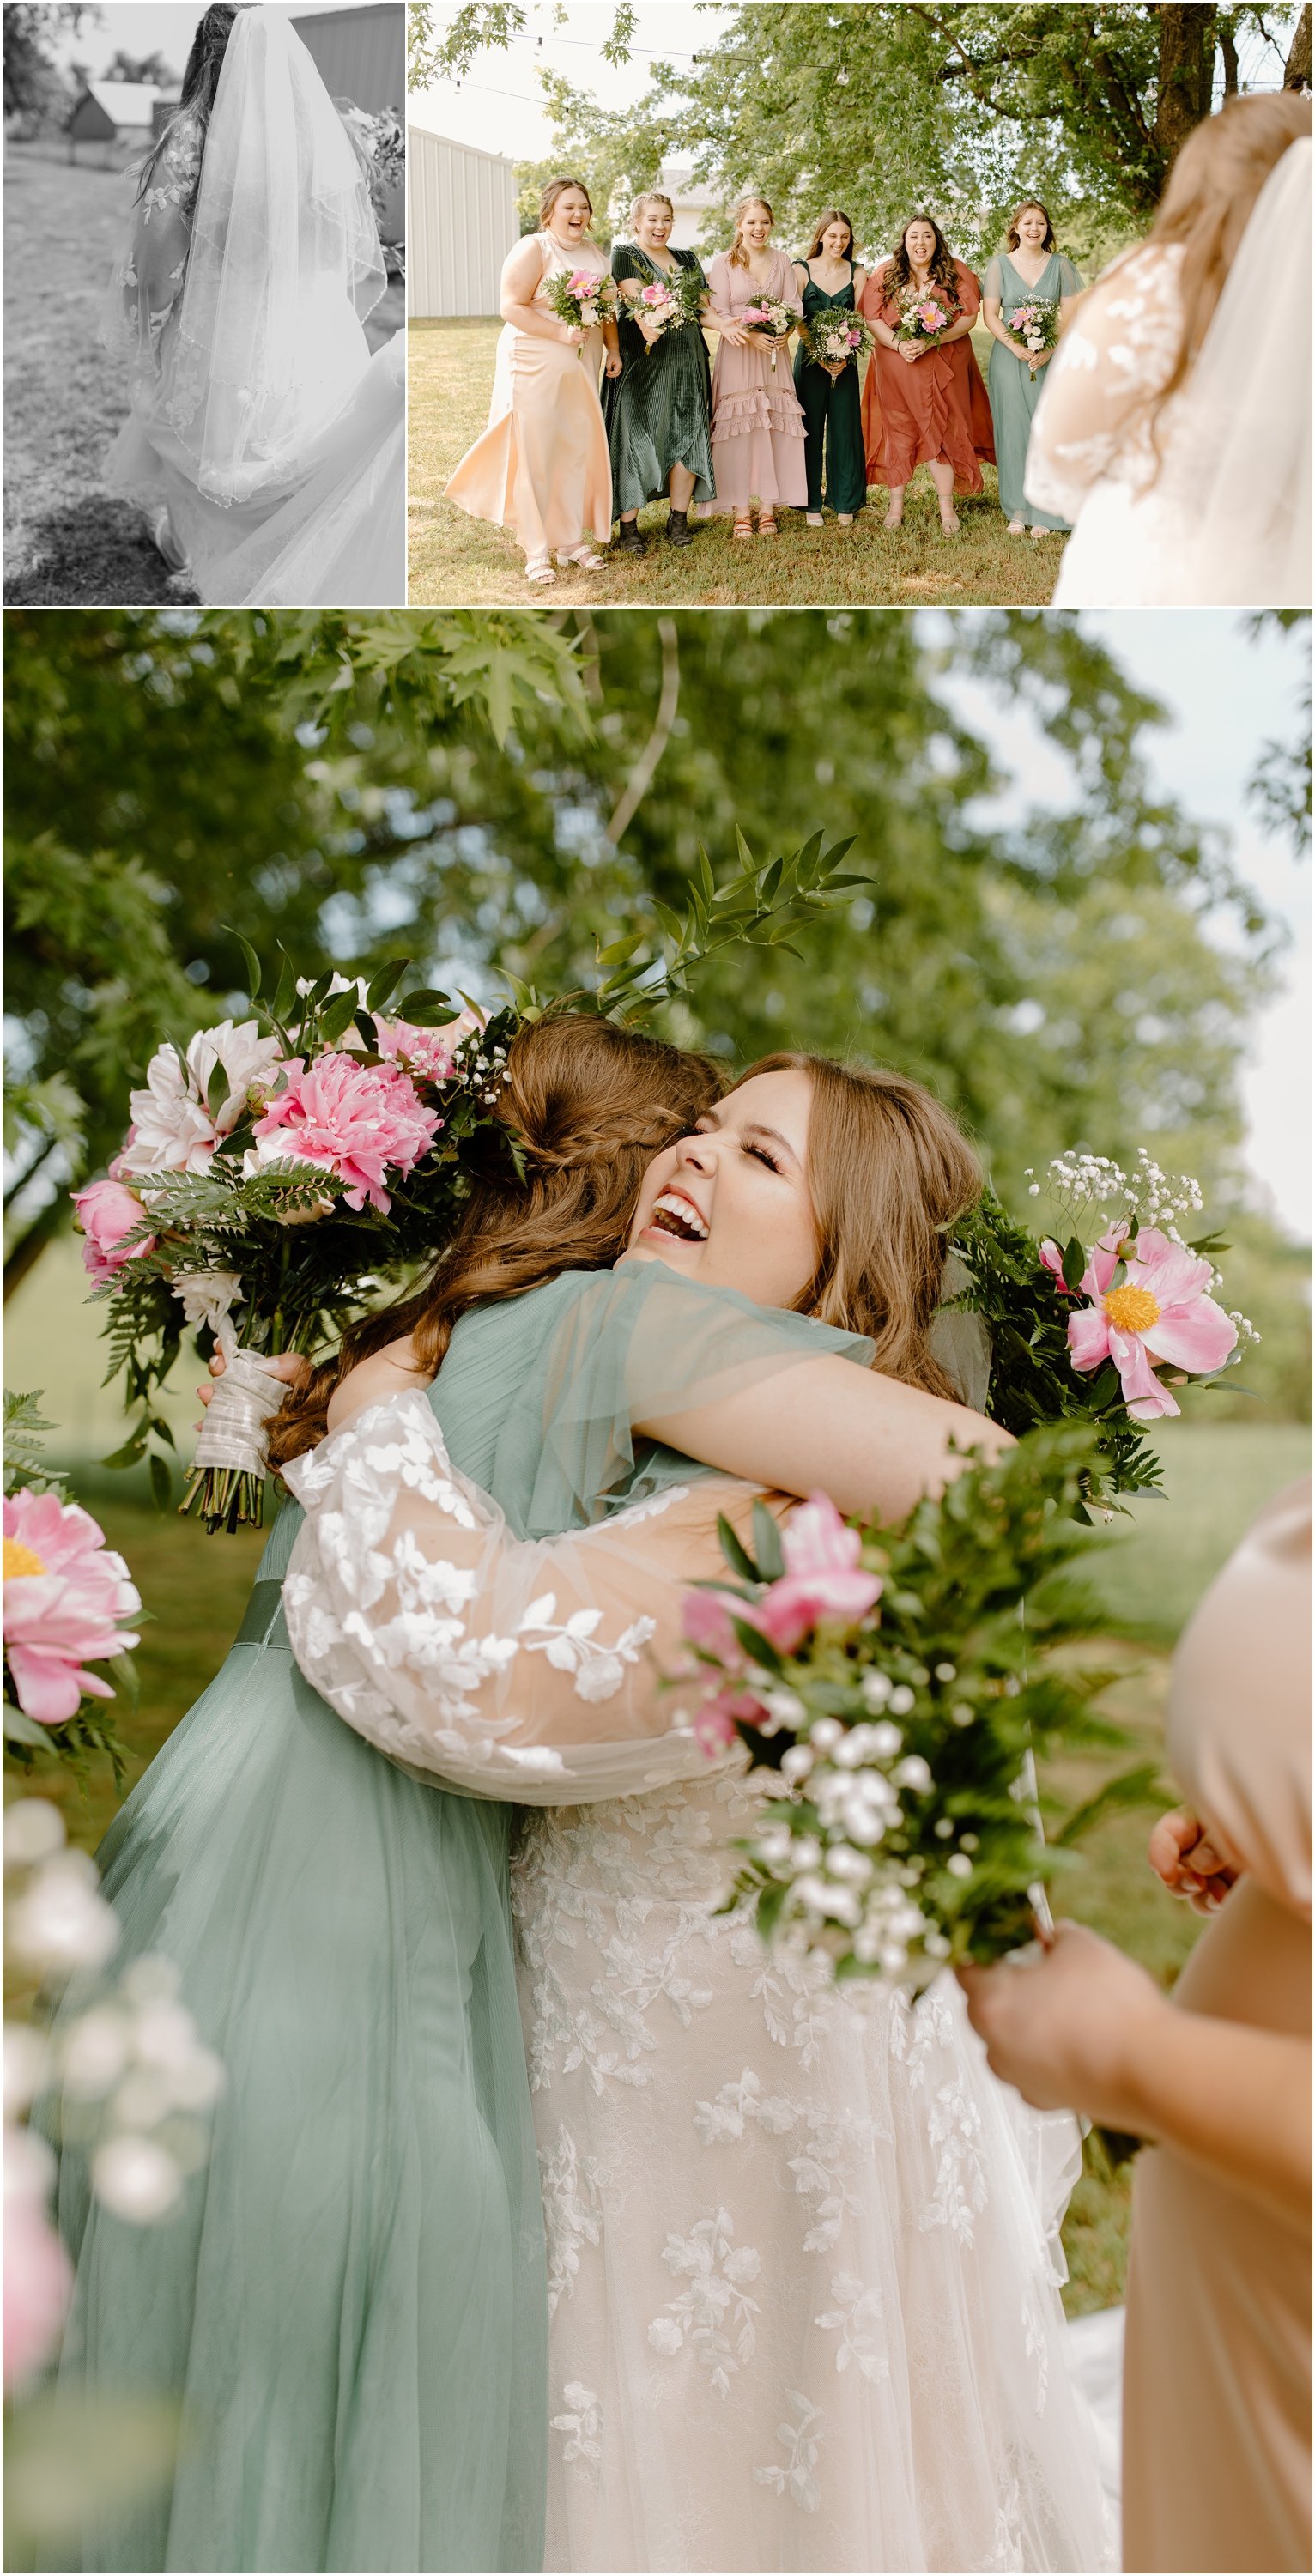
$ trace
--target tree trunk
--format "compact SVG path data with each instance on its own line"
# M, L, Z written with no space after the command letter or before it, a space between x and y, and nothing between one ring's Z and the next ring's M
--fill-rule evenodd
M1306 0L1306 5L1302 7L1285 67L1285 87L1291 89L1310 88L1312 80L1312 11L1310 0Z
M1217 19L1216 5L1163 5L1160 10L1160 62L1155 137L1166 177L1184 140L1210 112Z
M1237 49L1233 35L1225 28L1220 31L1220 48L1224 65L1224 93L1227 100L1239 94L1239 69Z

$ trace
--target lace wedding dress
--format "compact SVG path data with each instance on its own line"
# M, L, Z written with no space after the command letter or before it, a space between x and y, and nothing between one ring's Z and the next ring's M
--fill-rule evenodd
M296 31L270 10L251 6L235 18L208 127L188 110L176 119L133 216L107 311L105 339L129 355L133 408L106 465L106 487L142 505L162 550L210 606L399 605L405 601L404 337L399 333L372 357L362 322L385 291L386 275L366 181L336 109Z
M1066 2372L1056 2228L1078 2166L1075 2124L1033 2114L990 2076L949 1979L912 2004L885 1988L838 1994L811 1963L763 1948L749 1923L717 1912L733 1863L724 1845L749 1826L761 1794L735 1758L710 1767L656 1673L676 1660L683 1588L720 1568L717 1509L744 1526L747 1490L651 1446L636 1453L629 1426L674 1403L835 1350L864 1364L868 1344L648 1266L563 1279L462 1321L436 1386L369 1411L287 1472L306 1510L284 1591L293 1651L314 1688L367 1740L419 1775L531 1807L513 1871L525 2021L549 2242L551 2453L546 2566L553 2569L1089 2569L1111 2564L1092 2428ZM479 1450L502 1508L451 1464ZM610 1516L581 1529L596 1496Z
M1312 144L1307 138L1291 145L1260 193L1196 361L1151 428L1145 406L1169 380L1182 338L1181 245L1148 242L1116 263L1083 300L1050 365L1031 431L1025 478L1027 500L1073 525L1054 595L1055 607L1190 605L1307 606L1311 597L1311 323L1309 281Z

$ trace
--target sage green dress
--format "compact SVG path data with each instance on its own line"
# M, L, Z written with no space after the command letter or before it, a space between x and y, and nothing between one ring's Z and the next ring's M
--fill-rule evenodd
M602 397L611 461L615 510L624 516L667 496L671 467L684 466L696 478L692 502L710 501L714 490L711 450L711 375L706 343L697 321L665 333L650 347L622 301L618 322L622 375L604 382ZM638 279L642 284L667 283L663 270L635 243L615 246L610 266L615 280ZM695 274L701 285L705 283L700 262L691 250L676 250L670 254L677 267Z
M797 341L794 362L794 385L805 415L806 439L807 510L814 515L822 513L824 489L826 502L838 513L854 515L866 505L867 473L862 429L859 367L852 359L837 379L810 358L802 338ZM855 306L852 263L848 282L833 294L823 289L806 273L802 291L804 320L809 324L829 310L853 313Z
M533 2570L542 2564L547 2435L547 2301L540 2196L512 1955L507 1876L511 1809L414 1780L358 1738L303 1679L288 1651L279 1593L302 1513L289 1503L273 1529L237 1643L127 1801L99 1852L104 1887L124 1926L118 1967L142 1952L165 1956L180 1971L182 1998L228 2071L205 2168L191 2179L181 2214L149 2229L128 2225L91 2198L80 2153L62 2157L57 2210L78 2276L59 2374L68 2390L164 2397L182 2408L187 2436L170 2484L90 2529L60 2567L115 2570ZM633 1263L612 1274L569 1271L520 1298L463 1316L430 1397L456 1463L500 1503L516 1536L552 1535L705 1469L630 1435L630 1419L758 1381L816 1349L869 1358L870 1344L727 1292L678 1282L665 1264Z
M988 390L994 430L999 496L1006 519L1049 530L1067 531L1068 523L1046 513L1025 498L1024 481L1031 425L1046 382L1048 367L1034 373L993 338L988 367ZM1034 286L1029 287L1004 252L991 260L983 283L983 296L1000 299L1001 317L1006 323L1017 307L1037 299L1058 302L1081 292L1082 280L1071 262L1055 250Z

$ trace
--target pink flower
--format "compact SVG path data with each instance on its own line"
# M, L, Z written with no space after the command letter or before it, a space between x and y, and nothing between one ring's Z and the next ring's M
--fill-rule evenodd
M721 1690L707 1699L694 1716L693 1732L706 1758L716 1759L737 1741L736 1721L758 1726L767 1714L762 1702L751 1693Z
M948 317L939 305L928 302L916 308L917 318L925 329L934 330L943 327Z
M1074 1372L1088 1374L1110 1358L1117 1367L1128 1411L1134 1419L1146 1421L1181 1410L1153 1370L1153 1362L1198 1375L1218 1370L1237 1343L1237 1328L1207 1292L1212 1276L1211 1263L1152 1227L1142 1227L1134 1243L1125 1250L1126 1228L1119 1222L1109 1229L1093 1250L1081 1282L1081 1293L1092 1302L1071 1313L1066 1333ZM1057 1268L1054 1245L1044 1245L1041 1252L1047 1268ZM1126 1264L1126 1279L1115 1287L1112 1276L1121 1258Z
M881 1579L860 1568L861 1542L859 1533L848 1528L828 1496L818 1493L797 1508L783 1530L782 1543L786 1572L755 1605L753 1622L781 1652L790 1653L810 1630L826 1620L852 1625L866 1614L881 1595Z
M244 1168L260 1168L285 1156L329 1172L347 1182L346 1204L359 1212L366 1202L385 1215L391 1205L383 1174L388 1166L405 1176L431 1147L441 1122L437 1110L423 1106L410 1079L395 1066L365 1067L343 1052L329 1052L306 1066L299 1056L283 1063L289 1082L254 1127L255 1151L244 1159Z
M3 2378L6 2393L37 2371L57 2344L72 2288L72 2267L64 2247L48 2221L45 2205L53 2164L40 2139L7 2126L4 2137L3 2320Z
M146 1087L129 1093L133 1124L112 1169L112 1178L138 1177L156 1172L206 1172L218 1142L235 1129L247 1113L253 1089L257 1097L268 1087L279 1053L279 1040L261 1036L255 1019L237 1025L228 1020L194 1034L183 1058L172 1044L162 1045L149 1062ZM207 1097L215 1067L222 1067L226 1086L214 1112Z
M127 1249L125 1239L140 1223L144 1214L142 1199L116 1179L105 1179L70 1195L84 1236L82 1263L95 1282L110 1278L129 1261L154 1250L156 1238L148 1235Z
M718 1661L729 1671L739 1671L744 1665L744 1651L734 1630L727 1598L709 1590L687 1592L683 1605L683 1632L687 1641ZM754 1625L752 1605L737 1600L736 1614Z
M110 1684L82 1668L85 1661L111 1657L138 1644L138 1635L115 1624L138 1614L142 1603L121 1556L105 1547L103 1531L89 1514L52 1493L36 1494L25 1487L3 1502L4 1576L3 1613L4 1646L20 1708L39 1723L56 1726L75 1715L81 1696L114 1697Z
M649 284L641 289L639 300L647 305L659 305L669 300L669 290L657 284Z
M421 1027L401 1021L375 1020L380 1055L403 1063L423 1079L437 1084L449 1079L454 1068L455 1050L464 1038L483 1025L477 1014L468 1010L450 1022L434 1028Z

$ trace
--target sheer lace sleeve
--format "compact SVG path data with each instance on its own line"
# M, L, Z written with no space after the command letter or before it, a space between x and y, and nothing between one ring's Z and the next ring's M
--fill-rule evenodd
M703 1773L707 1766L676 1692L660 1686L679 1656L682 1593L722 1565L715 1527L719 1509L746 1533L754 1494L729 1478L706 1478L619 1513L596 1529L550 1540L516 1540L492 1500L454 1468L426 1397L414 1391L368 1409L284 1471L307 1515L293 1547L283 1593L292 1653L309 1681L350 1726L392 1759L474 1795L563 1806L619 1797Z
M1139 486L1155 472L1155 455L1145 423L1147 407L1173 371L1181 330L1176 248L1164 252L1147 244L1121 262L1091 290L1046 371L1046 383L1031 429L1025 485L1028 501L1062 518L1074 519L1092 483L1109 474Z
M203 149L202 131L190 116L177 121L165 140L148 185L134 207L126 253L116 273L108 336L134 347L140 364L155 365L160 335L182 291L186 275Z
M992 258L988 265L983 282L983 297L1003 301L1004 294L1003 261L997 256Z

